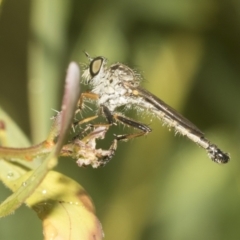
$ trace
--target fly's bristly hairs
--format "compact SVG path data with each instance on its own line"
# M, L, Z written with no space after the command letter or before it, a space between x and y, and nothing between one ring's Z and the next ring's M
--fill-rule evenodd
M217 147L217 145L213 144L205 137L203 132L187 119L159 98L140 86L140 80L143 78L131 68L123 64L118 62L108 66L107 59L101 56L91 58L89 54L85 53L89 61L89 65L85 68L82 76L83 78L83 83L89 85L90 91L81 95L78 105L79 109L81 109L85 100L95 101L98 108L101 109L107 120L109 125L113 124L115 122L119 122L139 130L140 132L133 134L129 134L116 136L116 140L127 140L148 134L151 130L147 125L136 121L118 113L118 108L121 107L140 109L143 111L149 112L155 116L163 122L163 124L175 130L175 132L187 137L195 143L206 150L208 155L214 162L222 164L227 163L230 159L229 154L224 152Z

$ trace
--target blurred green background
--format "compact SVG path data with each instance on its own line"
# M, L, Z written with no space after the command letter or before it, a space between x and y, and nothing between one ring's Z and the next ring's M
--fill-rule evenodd
M51 123L50 118L54 113L53 109L59 109L65 73L69 61L88 62L82 51L87 50L91 56L103 55L111 62L123 62L139 71L144 77L143 86L182 113L206 133L207 137L231 155L232 160L228 165L220 166L210 161L204 151L189 141L164 127L157 119L153 119L146 114L128 113L133 117L147 124L154 130L148 136L124 143L120 143L115 157L106 167L99 169L79 169L72 159L61 159L57 170L76 180L85 187L95 203L97 215L102 223L106 240L157 240L190 240L194 239L231 240L240 239L240 171L239 154L240 112L239 108L240 96L240 2L232 0L155 0L150 1L138 0L101 1L73 0L24 0L20 1L6 0L0 4L0 104L34 143L42 141L47 135ZM23 206L14 215L0 220L0 239L42 239L41 222L31 210ZM0 186L0 201L7 197L10 193L4 186ZM104 146L110 146L110 139L105 139ZM127 131L121 125L117 131Z

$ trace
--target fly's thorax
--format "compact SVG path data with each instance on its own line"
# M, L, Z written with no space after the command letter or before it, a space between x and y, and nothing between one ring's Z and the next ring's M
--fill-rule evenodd
M122 84L118 84L112 85L114 84L111 84L107 85L98 85L98 86L93 88L92 91L93 92L99 95L98 104L99 105L104 105L111 111L113 111L118 107L125 105L129 103L129 98L128 89L126 89Z
M127 66L120 63L116 63L116 64L111 65L109 69L111 73L112 76L116 78L120 81L124 81L131 82L137 81L138 83L138 78L137 78L135 73L132 69Z

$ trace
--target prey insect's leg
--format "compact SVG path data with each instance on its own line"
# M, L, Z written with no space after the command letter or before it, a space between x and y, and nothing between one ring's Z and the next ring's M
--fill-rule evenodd
M105 166L113 157L115 154L117 147L117 140L115 139L114 138L113 142L108 150L105 150L105 152L101 151L100 154L97 155L99 164L100 168L101 167Z
M116 113L112 114L106 106L103 105L101 106L104 114L107 120L111 125L114 124L114 121L118 121L121 122L121 123L134 128L140 130L141 132L133 134L129 134L119 135L116 136L116 139L119 140L127 141L127 140L142 136L147 134L152 131L147 125L143 124L129 118L123 116Z

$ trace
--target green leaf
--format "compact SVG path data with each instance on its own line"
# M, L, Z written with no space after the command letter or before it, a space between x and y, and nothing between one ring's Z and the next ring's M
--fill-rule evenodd
M45 155L41 158L43 163L35 170L30 174L23 170L21 171L17 166L15 169L15 165L11 166L11 163L5 165L5 170L8 168L7 172L2 172L1 177L5 184L7 186L15 192L3 202L0 206L0 217L2 217L11 214L15 210L29 197L44 178L50 169L56 166L57 162L57 157L62 146L65 138L68 132L75 110L79 96L80 92L79 87L80 75L80 71L76 63L70 63L68 70L66 80L64 95L62 103L62 111L58 114L54 123L55 128L56 129L52 128L51 132L58 136L59 135L57 143L52 149L52 151L49 155ZM24 181L20 177L14 181L6 181L12 174L15 176L18 174L23 175ZM9 152L14 151L14 149L9 148ZM2 160L4 164L4 160Z
M27 199L26 203L36 211L39 217L43 222L43 232L46 239L66 239L70 240L79 239L102 239L103 235L101 225L94 213L94 207L90 198L82 187L75 181L59 173L52 171L50 171L42 183L31 196Z

